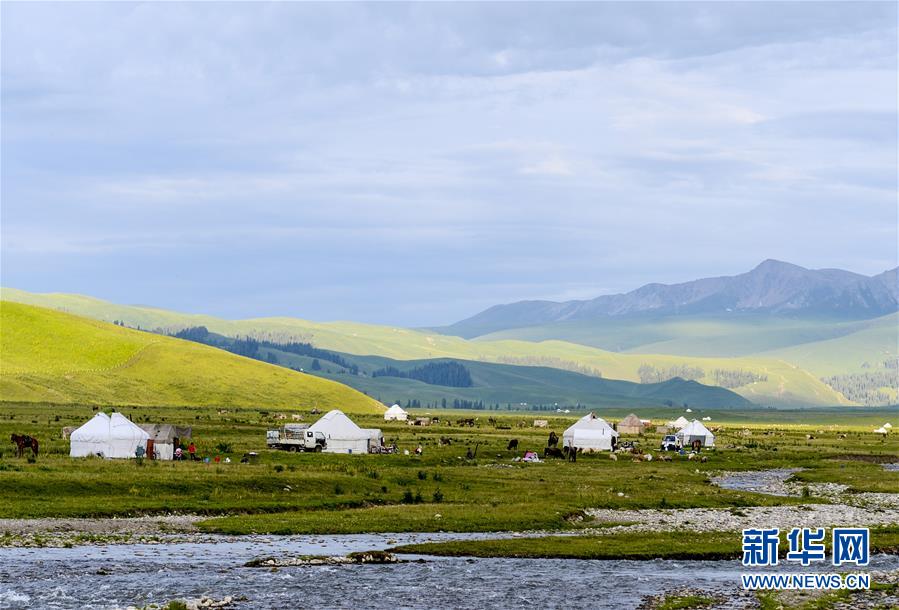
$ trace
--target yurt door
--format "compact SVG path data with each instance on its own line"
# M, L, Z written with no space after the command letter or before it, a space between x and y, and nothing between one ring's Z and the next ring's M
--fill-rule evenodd
M155 450L154 445L155 443L153 438L147 440L146 452L149 459L155 459Z

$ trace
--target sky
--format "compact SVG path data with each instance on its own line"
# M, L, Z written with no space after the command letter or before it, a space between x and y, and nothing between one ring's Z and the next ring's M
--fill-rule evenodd
M837 267L871 275L897 265L897 5L893 3L812 3L394 4L3 3L0 156L0 284L37 292L75 292L109 300L236 318L277 315L415 326L450 324L495 304L535 298L561 300L627 291L649 282L674 282L747 271L767 257L814 268Z

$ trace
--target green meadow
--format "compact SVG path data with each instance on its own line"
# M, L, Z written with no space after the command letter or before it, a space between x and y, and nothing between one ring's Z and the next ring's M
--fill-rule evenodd
M230 458L231 463L124 461L68 458L68 441L61 439L61 427L81 424L94 414L93 407L68 405L52 407L9 403L3 405L0 436L23 432L40 438L42 451L35 461L14 457L12 443L3 444L0 465L0 518L126 516L177 512L209 516L199 525L206 531L233 534L255 533L292 534L418 531L576 530L584 526L583 511L588 508L735 507L817 501L726 490L710 484L709 476L716 471L795 467L808 469L798 475L801 480L849 484L850 493L868 491L899 492L899 473L884 471L879 463L899 455L899 435L883 438L870 432L871 425L844 412L824 421L773 423L764 419L780 412L759 412L756 422L718 422L718 450L709 451L706 464L679 458L671 462L611 461L606 454L580 456L576 463L551 459L539 464L514 463L511 459L529 449L541 452L550 429L561 433L575 417L549 417L549 428L533 428L533 415L482 413L473 427L457 425L456 419L474 415L470 412L440 412L441 422L428 428L384 421L377 415L353 416L364 427L382 427L386 440L399 444L400 455L342 455L290 453L265 449L265 430L283 423L281 411L238 408L127 407L121 410L136 422L165 422L191 425L200 456ZM633 438L653 454L661 437L655 433ZM242 454L259 451L258 463L240 464ZM422 444L423 456L401 454ZM519 439L518 451L506 450L511 438ZM475 459L466 459L466 453L477 448ZM307 422L317 417L301 411Z

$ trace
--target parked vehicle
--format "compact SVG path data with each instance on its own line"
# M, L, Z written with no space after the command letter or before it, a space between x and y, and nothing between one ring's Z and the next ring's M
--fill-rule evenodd
M660 448L661 451L678 451L680 448L680 446L675 435L666 435L663 439Z
M309 430L309 424L287 424L276 430L268 430L266 434L266 443L269 448L280 449L289 451L320 452L326 447L326 440L323 433Z

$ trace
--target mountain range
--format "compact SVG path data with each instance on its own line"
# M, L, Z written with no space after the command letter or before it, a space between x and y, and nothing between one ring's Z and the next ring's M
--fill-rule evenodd
M733 276L710 277L677 284L650 283L628 293L602 296L592 299L561 302L545 301L524 301L494 306L474 316L438 330L446 334L470 338L508 329L557 323L652 315L657 316L736 315L747 313L759 313L786 316L815 316L849 320L869 319L896 312L899 307L899 290L897 286L897 267L872 277L838 269L808 269L790 263L769 259L747 272Z

